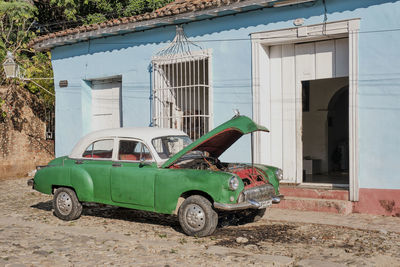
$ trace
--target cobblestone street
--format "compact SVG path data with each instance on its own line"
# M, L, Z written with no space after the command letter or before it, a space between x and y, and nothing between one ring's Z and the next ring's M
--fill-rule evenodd
M143 266L186 266L190 264L194 266L246 266L250 265L267 266L400 266L400 218L357 214L342 215L272 209L268 211L260 222L240 226L226 225L218 228L213 236L202 238L188 237L181 232L176 216L160 215L118 208L98 206L86 207L80 219L70 222L61 221L52 214L51 196L44 195L33 190L26 185L27 178L22 179L0 180L0 266L92 266L96 265Z

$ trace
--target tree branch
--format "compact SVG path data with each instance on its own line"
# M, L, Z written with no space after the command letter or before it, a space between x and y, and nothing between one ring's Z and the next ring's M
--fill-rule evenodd
M29 33L30 29L34 23L34 19L29 26L28 29L24 30L26 29L22 29L26 34L23 35L25 36L18 41L18 38L17 40L17 44L13 52L14 54L17 51L22 44L24 40L25 37L27 37L27 33ZM25 24L27 20L24 20L23 24L23 28L25 27Z
M9 37L12 31L14 24L12 19L11 18L11 22L9 31L6 38L7 43L9 43Z

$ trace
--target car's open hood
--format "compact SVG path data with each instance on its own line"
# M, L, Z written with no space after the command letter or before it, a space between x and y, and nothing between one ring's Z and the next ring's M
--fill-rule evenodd
M257 131L263 131L268 132L270 131L266 128L257 124L249 118L245 116L237 116L217 127L189 145L176 154L168 160L162 165L162 168L168 168L177 161L183 156L189 152L194 150L205 151L209 153L213 157L217 158L225 151L243 135L246 134Z

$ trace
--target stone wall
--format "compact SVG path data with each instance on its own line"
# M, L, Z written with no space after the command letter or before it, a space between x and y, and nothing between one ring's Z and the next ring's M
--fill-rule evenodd
M34 95L25 89L15 85L11 85L6 87L0 87L0 97L4 102L0 109L6 113L6 117L0 116L0 179L4 178L21 177L25 176L30 172L35 169L35 166L47 164L50 160L54 158L54 140L46 140L45 133L46 133L45 112L46 112L43 104L36 95Z

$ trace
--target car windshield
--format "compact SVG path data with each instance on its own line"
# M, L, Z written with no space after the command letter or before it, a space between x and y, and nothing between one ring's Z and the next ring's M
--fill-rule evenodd
M192 143L192 140L187 136L162 136L164 137L159 137L152 140L152 144L157 152L160 158L163 159L167 159L171 157L183 149L183 148Z

